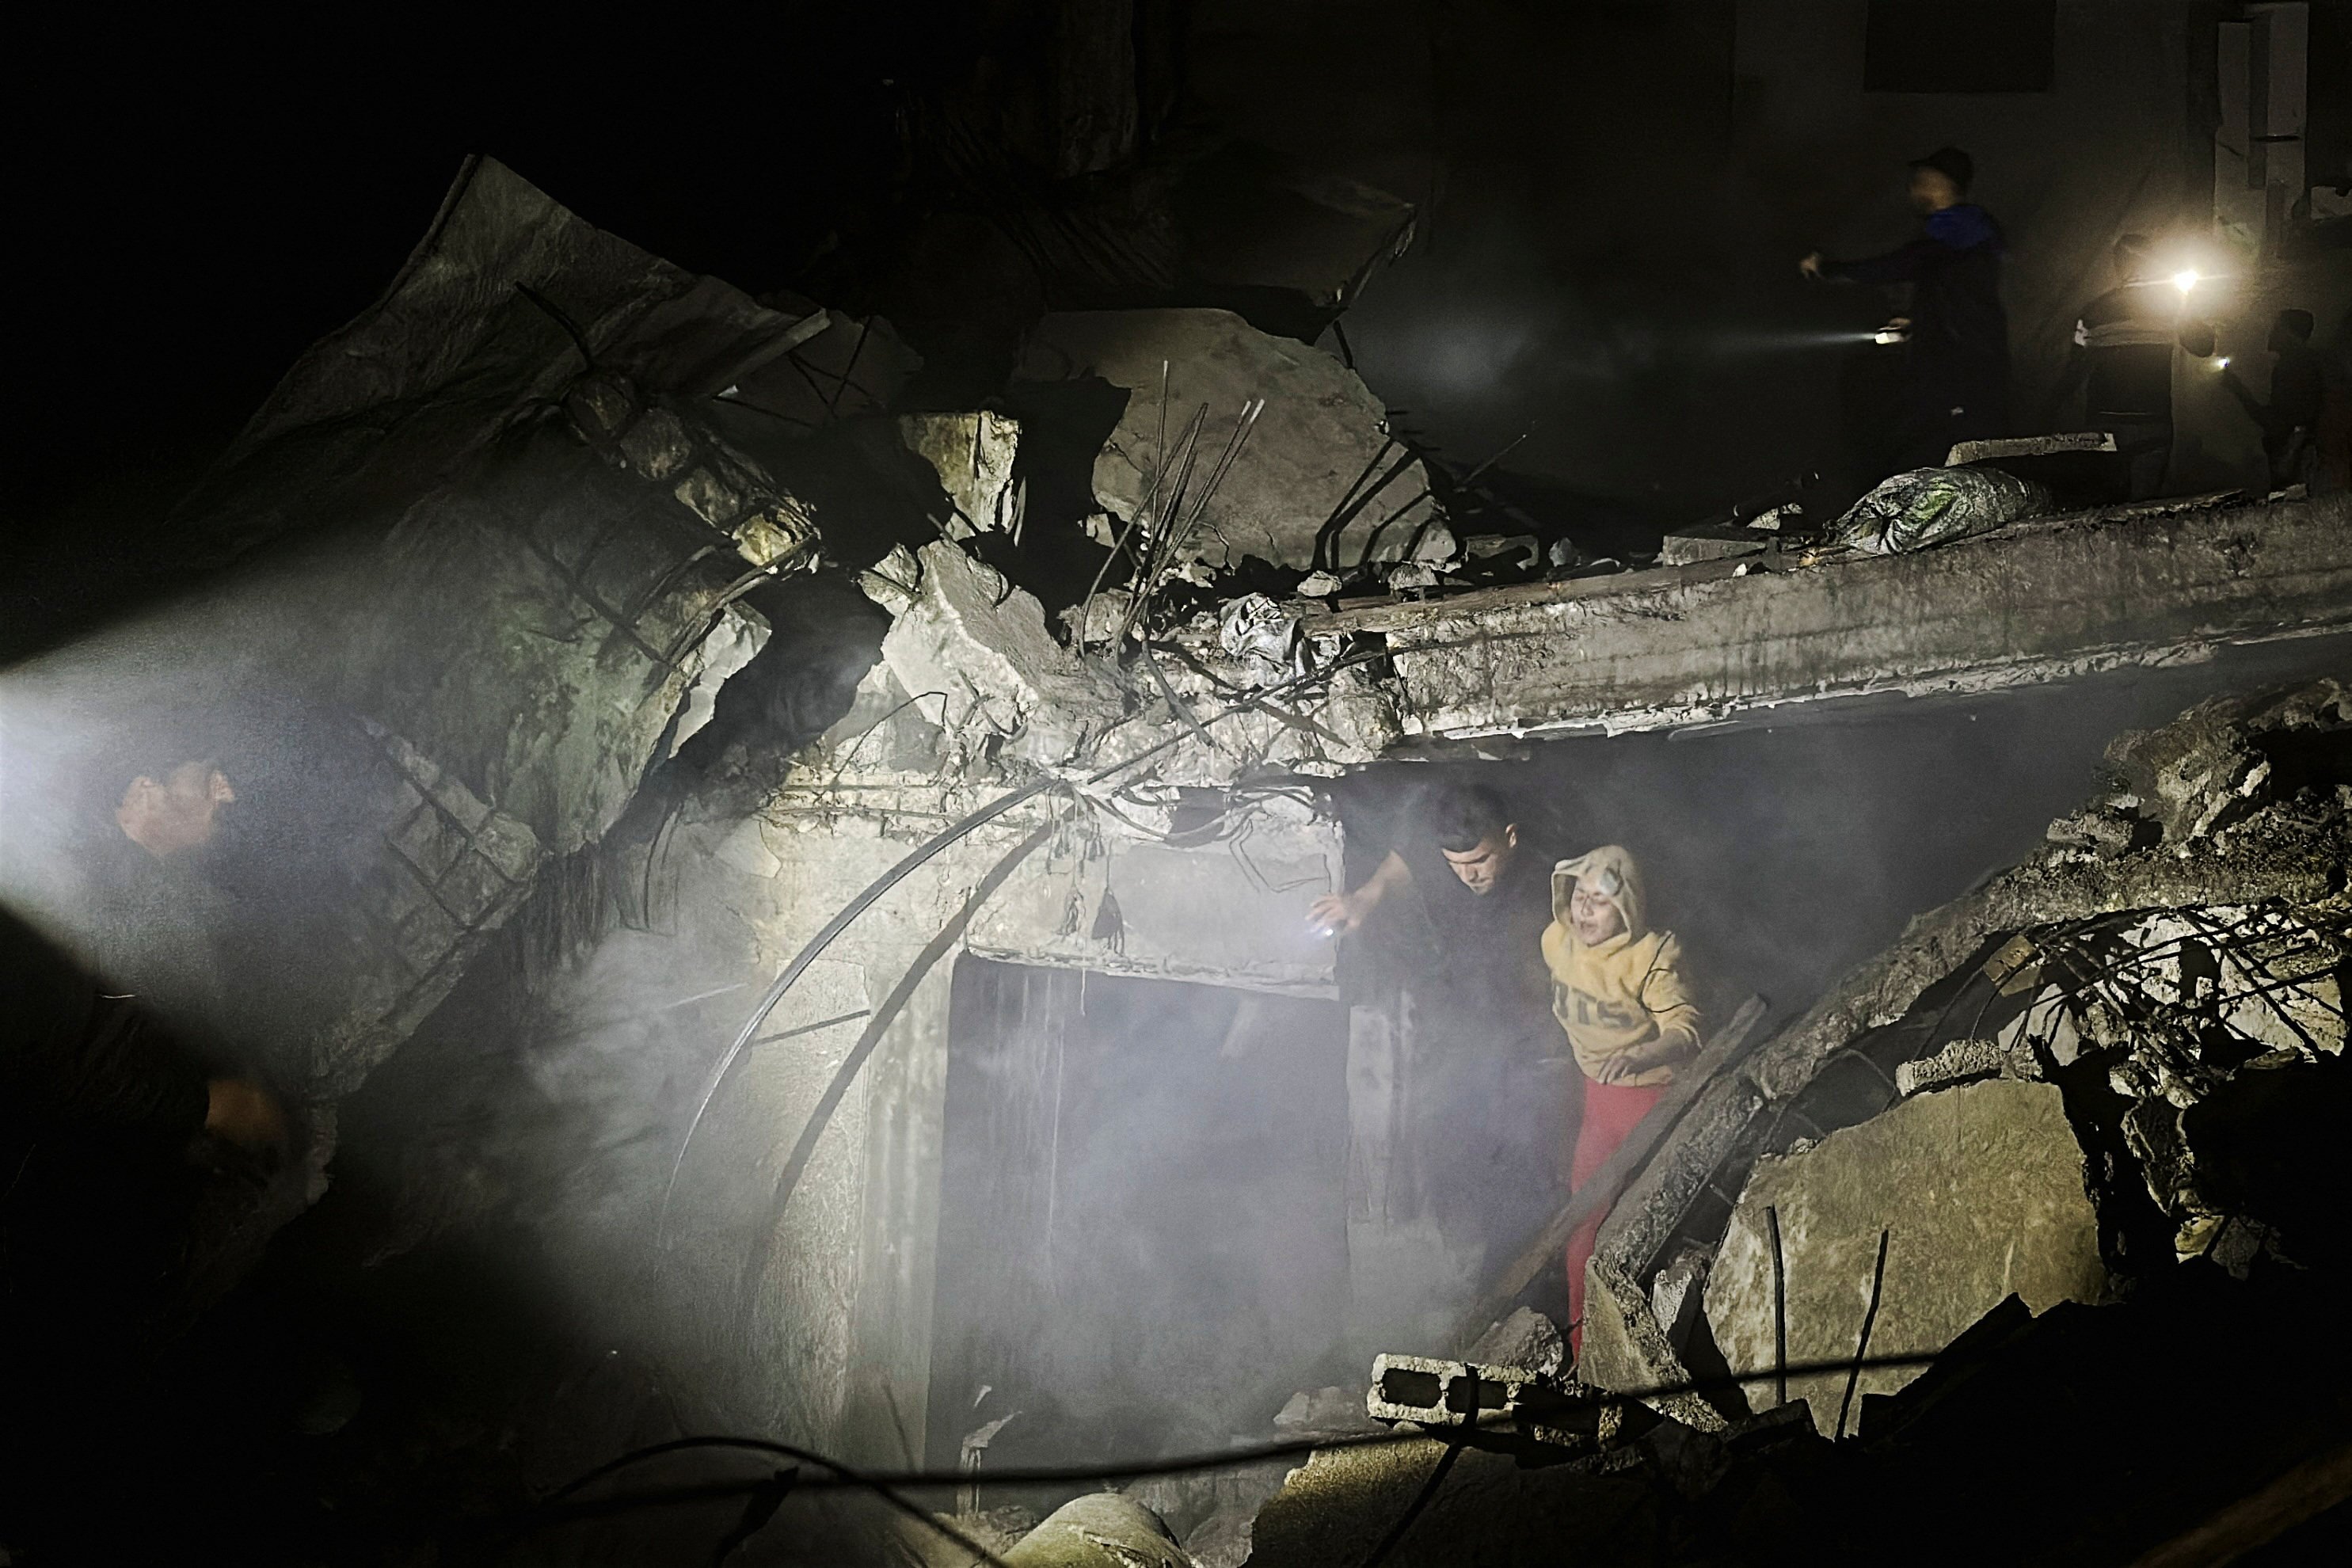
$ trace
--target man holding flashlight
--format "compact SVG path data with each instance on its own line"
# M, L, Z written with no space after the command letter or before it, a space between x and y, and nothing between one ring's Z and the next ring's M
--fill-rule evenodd
M2267 405L2257 398L2224 361L2221 372L2224 385L2263 430L2263 445L2273 490L2312 480L2316 438L2326 397L2324 362L2310 342L2315 321L2311 311L2287 308L2276 313L2265 345L2275 357Z
M1944 147L1912 163L1909 184L1911 203L1925 219L1922 236L1882 256L1847 262L1827 260L1816 250L1799 263L1803 277L1837 282L1910 285L1908 311L1889 325L1907 344L1907 386L1897 439L1898 462L1903 468L1941 466L1953 444L2007 434L2009 362L2006 317L1999 294L2003 239L2000 226L1985 209L1966 200L1973 172L1973 160L1958 148Z
M2201 360L2215 352L2215 331L2189 310L2199 275L2186 269L2166 277L2158 267L2148 237L2128 233L2116 241L2112 254L2118 283L2086 304L2074 330L2074 356L2053 403L2053 416L2079 387L2084 390L2085 420L2089 427L2113 434L2116 444L2120 489L2129 500L2147 500L2162 491L2173 445L2172 373L2176 347Z

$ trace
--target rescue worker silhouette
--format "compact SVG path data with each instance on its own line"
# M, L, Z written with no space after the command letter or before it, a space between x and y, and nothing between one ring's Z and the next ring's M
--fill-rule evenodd
M1799 263L1802 276L1836 282L1910 286L1906 310L1888 324L1906 334L1906 393L1896 438L1897 462L1905 469L1942 465L1954 444L2007 435L2010 364L2006 315L2000 298L2000 261L2006 244L1999 223L1981 206L1966 200L1975 168L1969 153L1948 145L1912 163L1908 189L1912 205L1923 216L1923 234L1897 249L1874 257L1841 263L1814 251Z

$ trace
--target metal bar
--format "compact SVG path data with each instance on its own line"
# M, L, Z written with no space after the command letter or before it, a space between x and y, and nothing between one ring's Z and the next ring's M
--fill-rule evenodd
M1787 1377L1787 1331L1785 1259L1777 1205L1766 1206L1773 1274L1776 1407L1788 1404Z
M1837 1440L1843 1437L1849 1410L1856 1390L1880 1303L1890 1233L1882 1227L1869 1300L1841 1405L1835 1434Z

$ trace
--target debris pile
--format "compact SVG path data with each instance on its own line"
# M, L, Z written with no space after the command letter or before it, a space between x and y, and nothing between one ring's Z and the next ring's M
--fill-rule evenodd
M1728 1366L1753 1404L1779 1367L1852 1354L1861 1300L1875 1307L1874 1348L1930 1353L2012 1291L2038 1311L2063 1299L2092 1304L2126 1295L2192 1261L2242 1278L2261 1264L2330 1268L2341 1261L2340 1228L2321 1216L2305 1156L2253 1152L2252 1127L2286 1103L2333 1104L2344 1093L2344 966L2352 954L2352 709L2342 683L2327 680L2280 694L2206 701L2162 729L2120 736L2108 753L2113 786L2087 809L2054 823L2044 852L1933 914L1749 1058L1707 1085L1603 1230L1591 1285L1638 1333L1589 1337L1588 1378L1624 1389L1681 1379L1692 1366ZM1668 1264L1706 1269L1704 1320L1665 1332ZM1784 1377L1822 1423L1832 1384ZM1911 1373L1871 1373L1864 1391L1899 1388Z

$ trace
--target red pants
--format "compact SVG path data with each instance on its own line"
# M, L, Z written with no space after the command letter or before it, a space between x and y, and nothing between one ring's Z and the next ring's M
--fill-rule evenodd
M1588 1078L1584 1084L1584 1100L1570 1175L1571 1191L1580 1190L1664 1095L1667 1085L1639 1087L1604 1084ZM1580 1337L1586 1294L1586 1267L1608 1209L1604 1207L1586 1218L1570 1237L1566 1258L1570 1312L1569 1337L1571 1352L1580 1353Z

